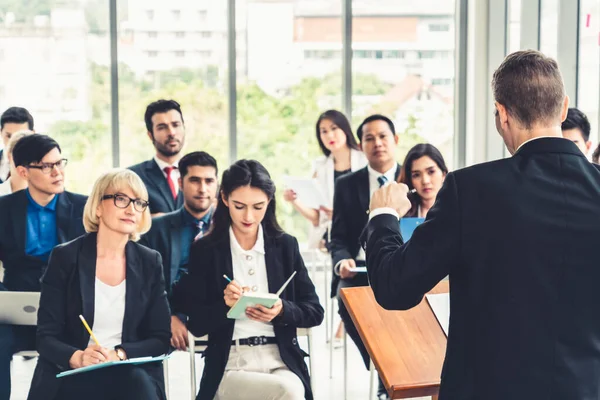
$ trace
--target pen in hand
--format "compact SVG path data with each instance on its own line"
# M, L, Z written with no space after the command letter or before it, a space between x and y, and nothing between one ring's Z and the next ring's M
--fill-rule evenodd
M90 335L92 339L93 339L97 346L101 347L98 341L88 324L83 315L79 315L79 317L83 324L86 329Z

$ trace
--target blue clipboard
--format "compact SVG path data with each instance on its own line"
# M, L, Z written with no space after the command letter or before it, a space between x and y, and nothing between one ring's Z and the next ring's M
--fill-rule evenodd
M71 370L65 371L56 375L56 378L60 378L68 376L87 372L99 369L122 365L139 365L147 363L162 361L170 357L170 355L162 355L157 357L143 357L130 359L122 361L110 361Z
M425 218L409 217L411 218L401 218L399 223L400 225L400 232L405 243L411 238L413 233L417 226L424 222Z

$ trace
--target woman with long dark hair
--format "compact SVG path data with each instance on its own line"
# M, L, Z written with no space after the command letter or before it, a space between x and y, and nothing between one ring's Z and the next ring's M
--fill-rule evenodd
M283 232L276 219L275 186L268 172L258 161L241 159L224 172L221 182L220 194L211 229L207 235L192 245L188 267L189 272L175 285L172 303L173 311L189 315L188 328L196 336L209 336L205 359L205 367L197 400L220 399L312 399L309 377L304 359L306 355L297 344L296 329L314 327L322 322L324 313L301 257L296 239ZM295 271L295 276L271 309L260 305L247 308L243 319L227 319L227 313L244 292L275 293Z
M317 179L324 194L329 201L329 206L323 206L319 209L313 209L305 206L298 200L296 194L291 188L284 191L284 199L292 204L294 208L310 221L314 228L311 233L309 241L309 247L316 247L319 241L325 233L331 222L333 210L332 210L335 181L339 177L362 168L366 166L367 162L366 158L359 147L353 133L348 120L343 113L336 110L328 110L321 114L316 123L316 137L323 155L315 160L313 168L313 178Z
M437 194L441 188L444 180L448 172L443 156L437 148L430 144L417 144L410 150L405 158L398 181L407 185L410 190L416 189L416 193L410 196L412 207L404 217L418 217L425 218L429 210L435 202Z

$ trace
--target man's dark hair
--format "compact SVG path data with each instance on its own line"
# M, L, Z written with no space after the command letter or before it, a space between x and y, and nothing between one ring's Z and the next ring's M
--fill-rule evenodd
M209 154L203 151L197 151L195 152L189 153L182 157L178 164L180 174L182 181L186 174L187 176L188 168L192 166L196 166L215 167L215 175L218 175L218 169L216 160Z
M375 121L380 120L385 122L388 124L391 131L394 135L396 135L395 128L393 122L387 117L383 115L378 114L374 114L366 118L360 125L357 130L357 136L359 140L359 142L362 142L362 137L363 133L362 131L364 126L369 123Z
M0 117L0 129L1 131L6 123L15 123L20 124L27 123L29 131L34 129L34 121L32 116L27 109L20 107L9 107Z
M576 108L569 108L567 117L564 122L563 121L561 127L562 131L574 129L579 129L585 141L588 142L589 140L591 128L589 121L587 117L583 112Z
M492 86L495 101L504 106L509 114L523 124L525 129L530 129L537 124L547 125L560 116L564 104L565 90L561 74L557 62L538 51L529 50L515 52L507 56L497 70L493 73Z
M170 100L160 99L148 105L146 109L144 117L147 130L153 134L153 129L152 118L154 114L161 113L165 113L171 110L175 110L179 113L181 117L182 123L184 123L184 120L180 104L174 100Z
M60 153L61 149L57 142L49 136L41 134L32 134L23 137L14 146L12 155L15 166L23 166L25 167L33 163L38 163L51 151L56 147Z

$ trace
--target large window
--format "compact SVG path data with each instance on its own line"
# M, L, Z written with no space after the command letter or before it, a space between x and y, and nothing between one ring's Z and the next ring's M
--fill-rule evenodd
M579 30L580 34L579 43L578 94L578 106L588 117L592 126L592 137L594 141L599 140L600 124L599 114L600 102L600 47L598 42L600 29L600 2L597 0L581 0L580 9L580 21Z
M353 0L352 47L354 54L352 68L353 74L352 81L353 125L355 129L366 116L379 113L389 116L394 121L399 137L398 161L402 162L408 150L417 143L429 142L439 148L450 166L454 166L454 94L455 62L455 1L441 0L428 0L416 2L404 2L393 0Z
M144 120L145 107L150 103L161 98L177 100L181 105L186 127L186 143L183 153L201 150L206 151L216 158L221 170L229 165L229 140L227 114L227 1L193 1L179 0L163 1L129 0L126 7L119 11L119 96L120 164L125 167L151 158L155 151L148 136Z
M555 58L557 57L558 34L558 12L559 0L541 0L540 19L540 50L548 56Z
M279 194L283 192L283 179L285 175L310 177L312 161L321 154L315 134L315 124L320 113L330 108L341 109L341 50L342 46L341 7L341 0L301 0L278 2L259 0L237 0L238 65L237 94L238 158L258 159L269 171L277 184ZM306 238L308 223L278 196L278 217L284 229L297 236L299 240Z
M2 76L0 83L0 113L10 106L21 106L27 108L35 118L35 131L49 134L57 140L69 162L66 172L67 190L84 193L88 193L95 178L111 164L109 98L109 86L101 78L109 63L108 4L100 0L64 2L59 6L50 1L24 2L2 0L0 4L0 69Z

